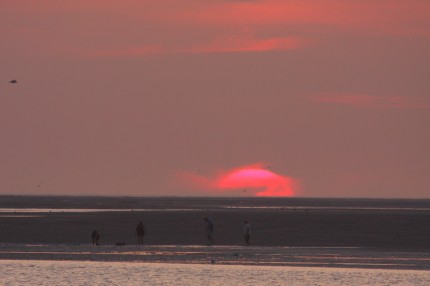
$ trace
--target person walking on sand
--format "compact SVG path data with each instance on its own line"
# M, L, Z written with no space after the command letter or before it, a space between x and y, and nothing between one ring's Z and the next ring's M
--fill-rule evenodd
M244 234L244 239L247 246L249 246L249 244L251 233L250 228L250 224L246 219L244 222L244 230L243 228Z
M94 230L91 235L92 241L92 245L95 246L99 245L100 234L99 233L97 230Z
M208 239L208 245L211 245L215 243L213 235L214 230L214 226L212 221L209 218L205 217L204 219L206 223L206 227L205 231Z
M139 222L139 223L136 228L135 232L138 238L138 244L143 244L143 239L146 232L146 230L142 222Z

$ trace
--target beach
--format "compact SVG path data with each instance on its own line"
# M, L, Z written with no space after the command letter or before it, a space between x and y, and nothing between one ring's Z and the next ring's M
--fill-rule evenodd
M9 273L19 273L22 278L38 269L54 276L54 272L64 273L57 280L47 279L60 285L67 282L69 272L63 269L81 270L82 281L98 275L106 276L107 281L95 284L104 285L141 285L141 272L123 284L118 281L125 279L121 271L131 273L136 269L145 269L153 279L151 285L168 285L172 275L191 282L176 285L223 285L223 281L232 282L224 285L240 285L249 274L252 279L246 283L252 285L267 285L267 281L274 278L272 285L285 285L281 281L296 281L292 285L424 285L430 284L430 249L429 244L430 202L425 200L308 199L232 198L156 198L110 197L32 197L2 196L0 202L0 269ZM214 223L215 245L207 245L204 217L209 217ZM138 245L134 230L140 220L147 230L143 245ZM243 220L251 221L251 245L246 247L243 238ZM99 246L92 246L90 234L94 230L99 230L101 237ZM166 269L164 277L151 276L159 267ZM205 282L207 271L213 274L212 283ZM16 285L3 276L2 285ZM230 276L242 275L244 280L226 279ZM348 283L344 283L351 275L355 278ZM195 272L194 280L186 277ZM80 262L85 262L85 267L78 268ZM73 285L86 285L84 281ZM377 279L370 284L368 279Z
M145 263L102 262L50 261L32 261L0 260L0 269L9 275L0 276L0 284L5 285L212 285L294 285L298 286L307 285L329 285L333 286L354 285L360 286L365 285L400 285L405 286L428 285L430 281L430 273L422 271L399 270L323 268L317 267L284 267L262 266L224 265Z

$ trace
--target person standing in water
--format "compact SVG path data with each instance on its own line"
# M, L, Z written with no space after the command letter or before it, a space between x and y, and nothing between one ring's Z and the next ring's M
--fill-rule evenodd
M251 236L250 225L248 221L246 219L244 222L244 239L247 246L249 246L250 236Z
M205 231L208 239L208 244L211 245L215 243L213 235L214 227L213 223L209 218L205 217L204 219L206 223L206 227Z
M91 235L92 241L92 245L95 246L99 245L100 234L99 233L97 230L94 230Z
M143 244L143 239L146 232L146 230L142 222L139 222L139 223L136 228L135 232L138 238L138 244Z

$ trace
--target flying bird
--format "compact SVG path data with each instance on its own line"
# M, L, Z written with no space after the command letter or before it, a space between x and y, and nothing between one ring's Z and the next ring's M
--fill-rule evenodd
M13 79L15 80L11 80L10 83L15 84L17 83L17 80Z

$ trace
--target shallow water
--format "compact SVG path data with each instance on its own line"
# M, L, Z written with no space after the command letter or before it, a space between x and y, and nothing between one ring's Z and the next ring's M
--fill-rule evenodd
M97 209L81 208L77 209L67 208L27 208L0 208L0 213L58 213L87 213L110 212L134 212L163 211L169 212L186 211L191 211L191 209L176 209L172 208L156 209L100 209L102 208Z
M298 285L430 285L430 271L402 270L359 269L307 267L287 267L263 266L183 264L151 263L68 261L40 261L18 260L0 260L0 285L9 285Z
M430 252L412 252L380 251L372 249L333 247L324 248L306 247L261 247L229 246L169 245L124 245L120 246L110 245L97 246L83 245L51 245L31 244L27 245L15 244L0 244L0 259L11 260L48 260L55 261L59 260L82 261L114 262L165 263L170 264L174 263L183 264L209 264L212 260L218 265L230 265L275 266L350 268L413 270L430 270Z
M210 217L215 225L215 240L217 245L243 245L242 229L244 220L250 221L252 230L251 244L257 246L326 247L359 247L396 250L412 250L422 252L430 252L430 228L427 227L430 220L430 200L391 200L345 199L271 198L165 198L123 197L42 197L0 196L0 243L37 244L82 244L87 243L93 230L99 230L102 244L114 244L118 242L133 244L136 240L134 231L137 223L142 220L148 232L144 243L148 245L204 245L206 241L204 217Z

